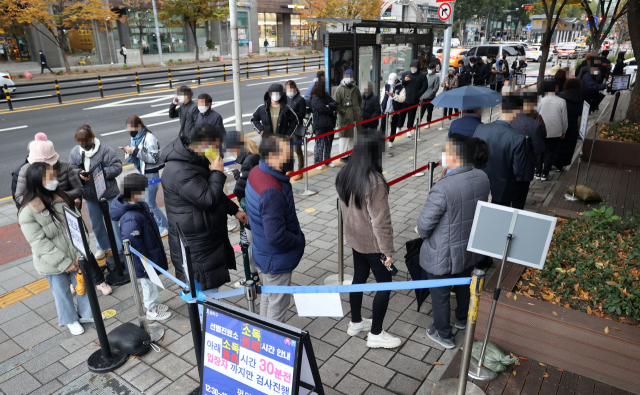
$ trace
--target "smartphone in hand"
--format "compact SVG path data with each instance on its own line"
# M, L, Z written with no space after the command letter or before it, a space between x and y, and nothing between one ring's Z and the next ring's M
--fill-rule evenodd
M384 267L390 272L392 276L394 276L398 273L398 269L392 264L389 266L385 266L384 263L387 259L387 257L383 254L381 254L381 262L382 262Z

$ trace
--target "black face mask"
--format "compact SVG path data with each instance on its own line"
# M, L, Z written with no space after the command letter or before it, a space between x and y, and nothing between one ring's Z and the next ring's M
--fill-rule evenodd
M139 132L137 131L131 131L129 132L131 137L133 138L136 137Z
M83 144L79 145L86 151L90 151L89 150L93 149L93 148L95 144L91 143L93 144Z
M294 158L291 156L282 166L282 173L285 174L288 172L293 170L294 168Z

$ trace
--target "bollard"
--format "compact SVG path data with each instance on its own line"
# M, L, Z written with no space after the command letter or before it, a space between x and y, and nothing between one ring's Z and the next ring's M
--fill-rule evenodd
M269 77L270 74L270 62L268 58L267 63L267 73Z
M171 72L169 68L168 71L168 77L170 88L172 88L172 81Z
M418 121L416 124L416 129L417 139L418 143L424 141L420 138L420 134L421 130L418 125L419 125L422 119L423 114L422 113L422 99L420 102L420 105L418 109Z
M117 243L115 237L115 235L111 221L109 210L109 204L107 200L101 197L100 202L100 206L102 211L105 227L107 231L109 242L112 252L111 258L114 260L114 264L116 268L116 273L109 273L106 277L106 282L110 285L115 285L117 286L127 284L130 280L129 276L125 275L123 271L123 264L120 258L120 254L117 249Z
M309 196L314 195L318 192L317 191L311 190L309 188L309 180L308 171L304 173L304 177L305 187L304 191L300 192L299 191L299 195L304 196ZM308 165L307 163L308 159L307 143L308 144L306 133L304 137L303 135L303 154L304 162L303 166L305 169Z
M198 65L197 69L198 81L198 85L201 85L201 82L200 69Z
M223 80L226 81L226 66L227 65L223 64Z
M249 76L249 64L250 63L246 62L246 77L248 80Z
M353 280L353 276L344 274L344 249L343 226L343 221L340 206L340 201L338 197L337 201L338 219L338 250L337 248L338 256L338 274L327 276L324 281L324 285L350 285Z
M54 81L55 83L56 92L59 104L62 104L61 96L59 86L58 80L57 79Z
M245 298L247 301L248 310L252 313L256 313L256 309L255 302L257 298L257 295L254 281L252 280L247 280L245 283Z
M140 93L140 89L139 80L138 72L135 72L135 76L137 92Z
M102 85L101 78L98 74L99 90L101 98L104 98L104 95Z
M12 105L10 96L7 84L4 84L4 89L5 97L7 101L9 109L12 111L13 111L13 107Z
M89 370L98 373L106 373L114 370L120 367L127 361L128 355L122 353L116 349L110 347L103 320L94 283L91 274L91 265L81 256L78 261L81 269L85 284L85 290L91 309L100 346L100 349L89 356L87 363ZM94 256L90 254L90 259L94 260L93 264L97 267Z
M318 69L320 70L322 69L321 62L321 58L319 55L318 60Z
M143 306L139 291L133 257L129 248L130 244L130 240L126 239L123 242L123 248L132 286L134 299L138 309L139 326L149 334L152 342L157 342L164 336L165 330L161 325L154 323L148 324L146 320L146 315L144 312Z
M303 72L305 71L306 65L306 57L303 57Z
M428 178L429 186L429 192L433 186L434 174L436 163L432 161L430 162L429 163L429 169L428 167L429 174Z
M414 164L413 171L417 170L417 146L419 129L419 125L420 124L416 123L416 128L413 135L414 137L414 149L413 166ZM419 177L424 176L424 172L418 172L413 175L413 177Z
M286 59L286 72L288 75L289 71L289 61L287 57Z
M392 117L388 112L385 119L386 125L386 138L388 139L391 134L393 134L391 130L391 117ZM389 150L387 154L388 156L392 157L395 155L391 152L391 148L389 148ZM389 139L389 143L391 143Z
M442 380L435 384L430 395L481 395L485 394L480 387L473 383L467 381L467 373L472 350L475 329L479 307L479 303L484 281L485 272L479 269L475 269L472 273L470 287L471 295L469 305L463 350L460 365L460 370L459 377Z

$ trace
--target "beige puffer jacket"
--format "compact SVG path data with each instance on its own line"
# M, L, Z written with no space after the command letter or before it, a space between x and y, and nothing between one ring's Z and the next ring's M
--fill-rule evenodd
M80 255L73 245L67 234L65 218L63 207L67 205L60 196L55 195L54 208L60 221L56 221L39 198L33 200L19 211L19 224L26 239L32 248L33 260L36 271L42 275L53 275L63 273L76 258Z

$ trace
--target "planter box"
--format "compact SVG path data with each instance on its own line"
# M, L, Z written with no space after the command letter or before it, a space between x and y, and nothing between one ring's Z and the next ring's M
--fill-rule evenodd
M491 341L517 355L521 355L610 385L640 395L640 328L634 327L549 303L519 295L516 300L506 297L506 292L513 291L525 267L521 265L507 263L503 274L502 293L497 306L490 337ZM494 274L486 284L481 298L476 333L476 340L483 340L491 304L491 299L500 270L496 270ZM606 327L610 328L608 335L603 331Z
M593 152L592 161L634 166L640 166L640 143L634 142L629 142L597 138ZM585 159L588 159L593 140L588 138L584 143L583 154Z

